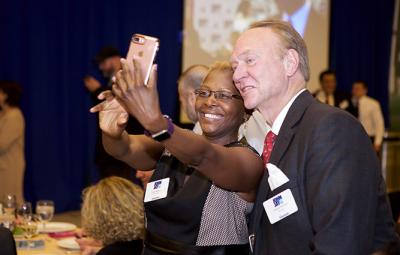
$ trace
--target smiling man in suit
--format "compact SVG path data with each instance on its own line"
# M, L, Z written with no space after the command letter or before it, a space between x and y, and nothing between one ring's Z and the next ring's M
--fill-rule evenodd
M259 110L272 130L266 135L263 158L267 168L260 183L250 226L250 241L253 254L291 255L296 254L369 254L374 251L381 249L389 242L396 239L394 227L385 193L385 185L381 175L379 161L372 148L369 138L358 121L345 112L317 101L306 89L306 83L309 79L309 66L306 46L302 38L288 23L280 21L263 21L254 24L240 36L235 46L231 59L234 72L233 79L244 100L246 108ZM357 150L347 144L349 140L357 146Z

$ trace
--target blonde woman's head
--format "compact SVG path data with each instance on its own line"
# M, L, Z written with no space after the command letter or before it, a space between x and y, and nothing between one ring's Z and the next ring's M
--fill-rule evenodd
M140 187L123 178L117 177L109 177L99 181L96 185L86 188L83 192L83 203L81 212L82 216L82 225L85 230L91 237L101 241L106 245L119 241L127 241L139 239L143 239L144 229L143 191Z

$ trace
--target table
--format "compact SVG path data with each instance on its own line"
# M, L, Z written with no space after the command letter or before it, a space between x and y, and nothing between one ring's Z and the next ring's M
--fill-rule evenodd
M40 255L38 254L45 255L55 255L76 254L76 255L80 254L80 251L64 249L57 246L57 241L61 240L60 238L58 239L52 238L46 234L41 234L31 239L40 239L45 240L45 247L42 249L21 250L17 250L17 255L31 255L35 254ZM53 221L60 222L65 222L72 223L80 227L80 211L71 211L62 213L54 215ZM18 240L18 238L15 239Z
M63 249L63 248L57 246L57 241L62 240L60 239L55 239L50 237L46 234L39 234L39 235L31 239L33 240L40 239L45 241L45 247L41 249L29 249L17 250L17 254L20 255L31 255L35 254L40 255L38 254L45 255L55 255L76 254L81 254L80 251L74 250ZM21 240L17 238L16 238L16 240Z

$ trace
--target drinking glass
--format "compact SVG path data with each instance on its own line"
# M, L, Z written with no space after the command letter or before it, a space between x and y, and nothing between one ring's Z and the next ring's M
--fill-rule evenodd
M1 222L3 226L11 230L13 230L15 215L16 208L17 206L16 199L15 195L10 194L6 194L4 198L1 210L4 210L4 214L1 219ZM3 212L0 212L0 213L1 214Z
M35 235L38 233L38 227L36 222L31 218L32 219L25 219L21 225L20 226L23 231L24 235L24 236L27 240L28 244L28 248L34 246L34 245L30 239Z
M15 195L11 194L7 194L3 202L4 202L4 210L5 214L10 215L14 215L15 217L15 212L17 205L16 199Z
M43 230L45 230L45 224L50 221L53 217L55 208L54 206L54 202L50 200L41 200L36 202L36 213L38 216L38 218L43 225Z
M25 202L18 208L17 213L18 217L24 222L27 221L31 221L32 219L32 207L30 202Z

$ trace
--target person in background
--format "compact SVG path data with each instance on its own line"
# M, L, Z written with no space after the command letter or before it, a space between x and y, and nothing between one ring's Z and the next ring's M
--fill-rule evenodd
M185 113L188 118L195 126L193 130L196 134L201 134L201 129L199 125L197 115L195 111L195 107L196 99L195 90L199 88L202 82L208 71L208 67L204 65L193 65L185 70L181 75L178 80L178 87L179 99L182 111Z
M353 83L352 90L352 97L351 101L352 107L348 107L348 111L356 117L361 123L367 133L370 137L374 147L375 151L379 154L381 150L382 143L384 134L384 120L379 101L367 96L368 91L368 87L365 81L358 80Z
M98 52L94 59L94 61L103 76L107 81L107 86L102 86L101 82L92 76L88 75L84 77L84 83L89 92L93 93L94 100L97 100L97 95L111 86L112 81L111 80L117 71L121 69L120 59L121 57L119 50L111 46L105 46Z
M96 185L86 188L83 192L83 203L81 211L83 229L87 235L98 242L97 250L93 243L89 248L90 252L84 248L83 251L86 254L109 255L129 255L140 255L143 249L144 227L143 192L139 186L123 178L113 176L100 180Z
M103 86L99 81L92 76L87 75L84 79L85 86L90 93L94 106L100 102L97 97L101 92L109 89L112 84L112 78L121 67L120 60L121 56L119 52L116 48L109 46L105 46L99 51L94 60L103 76L107 81L107 85ZM102 145L101 136L101 131L97 124L97 135L95 151L95 162L99 172L100 179L110 176L120 176L132 180L136 183L139 183L135 176L135 170L131 167L106 153ZM127 130L133 134L143 133L143 129L139 123L134 118L130 118L128 122Z
M321 89L314 93L313 96L317 98L320 102L343 109L345 109L349 106L350 102L350 95L344 92L337 90L337 86L336 73L331 70L326 70L321 72L319 76L319 80Z
M24 201L23 190L23 183L25 167L24 142L25 132L25 122L23 114L20 109L19 104L22 89L18 83L11 81L0 81L0 198L7 194L11 194L16 195L17 203L21 203Z
M271 129L266 135L263 157L267 167L259 184L249 229L252 253L257 255L272 254L289 255L298 254L369 254L384 247L389 242L397 239L388 203L379 161L361 124L347 112L319 103L305 88L310 76L307 49L303 39L287 22L272 20L256 22L241 35L236 43L231 59L231 63L234 71L233 78L236 86L243 98L245 107L249 109L257 108ZM349 146L348 141L358 148Z

